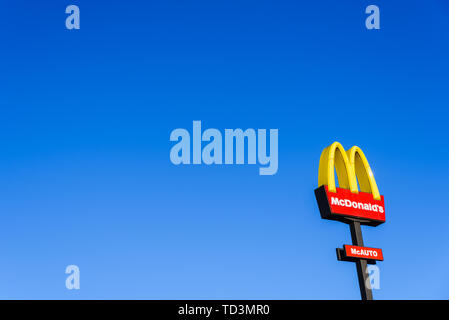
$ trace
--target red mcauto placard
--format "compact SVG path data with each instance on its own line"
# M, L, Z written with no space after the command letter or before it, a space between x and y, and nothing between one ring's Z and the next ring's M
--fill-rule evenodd
M331 192L328 190L328 186L325 186L326 194L332 214L336 214L385 222L385 213L384 198L382 195L380 200L375 200L372 194L363 192L353 193L349 190L340 188L336 188L336 192Z
M360 259L378 260L383 261L383 257L382 250L378 248L373 248L357 246L349 245L344 245L345 254L347 257L362 258Z

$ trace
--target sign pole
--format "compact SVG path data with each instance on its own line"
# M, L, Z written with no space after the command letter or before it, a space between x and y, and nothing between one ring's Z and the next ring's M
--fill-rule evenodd
M373 300L372 289L366 286L370 282L369 277L367 270L367 260L363 259L359 259L356 261L356 265L357 271L359 284L362 300ZM364 247L363 238L361 230L360 222L353 220L349 223L353 245L357 246Z

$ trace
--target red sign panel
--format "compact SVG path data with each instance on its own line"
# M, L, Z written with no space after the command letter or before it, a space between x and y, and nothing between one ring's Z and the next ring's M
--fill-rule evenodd
M380 223L385 222L385 211L384 198L382 195L380 200L375 200L371 193L367 193L361 192L357 193L353 193L349 190L340 188L336 188L336 192L329 192L327 186L324 186L325 188L327 198L330 208L331 214L336 214L379 221Z
M349 245L344 245L345 254L347 257L360 258L362 259L377 260L383 261L383 257L382 250L378 248L372 248L364 247Z

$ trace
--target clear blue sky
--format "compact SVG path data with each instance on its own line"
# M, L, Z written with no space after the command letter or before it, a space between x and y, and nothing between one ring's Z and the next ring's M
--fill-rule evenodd
M335 140L347 147L360 145L369 159L381 193L385 195L387 223L376 228L364 227L365 245L384 249L385 261L378 264L381 272L381 289L374 292L375 299L449 299L449 212L448 208L449 154L449 3L445 0L419 1L268 1L262 0L190 1L1 1L0 14L0 298L79 299L360 299L354 264L336 261L335 248L351 241L347 225L321 219L314 196L321 150ZM170 133L174 128L191 128L193 120L201 120L204 128L279 128L279 170L275 176L259 176L257 166L174 166L169 159ZM381 30L368 32L365 27L365 7L376 3L381 9ZM65 29L65 6L76 3L81 9L81 30ZM65 268L72 263L81 269L81 290L65 289Z

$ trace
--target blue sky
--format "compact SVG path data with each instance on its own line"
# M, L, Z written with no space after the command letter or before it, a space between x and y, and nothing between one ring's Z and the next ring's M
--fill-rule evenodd
M321 220L314 196L321 150L334 141L339 141L347 148L358 144L368 157L381 193L385 196L387 223L375 228L363 227L366 246L383 248L385 261L378 263L381 273L380 290L373 291L376 299L449 299L449 246L447 193L449 146L447 129L449 98L449 6L447 1L245 1L78 1L67 2L18 0L13 2L1 1L0 108L0 298L50 299L360 299L354 264L336 261L335 248L350 243L349 227L343 223ZM201 120L204 128L275 128L279 130L279 169L275 176L259 176L257 166L174 166L170 161L170 132L177 127L191 129L193 120ZM81 9L81 30L65 29L65 6L76 3ZM81 290L66 290L64 268L73 263L81 269ZM365 9L370 3L380 6L381 30L365 29Z

